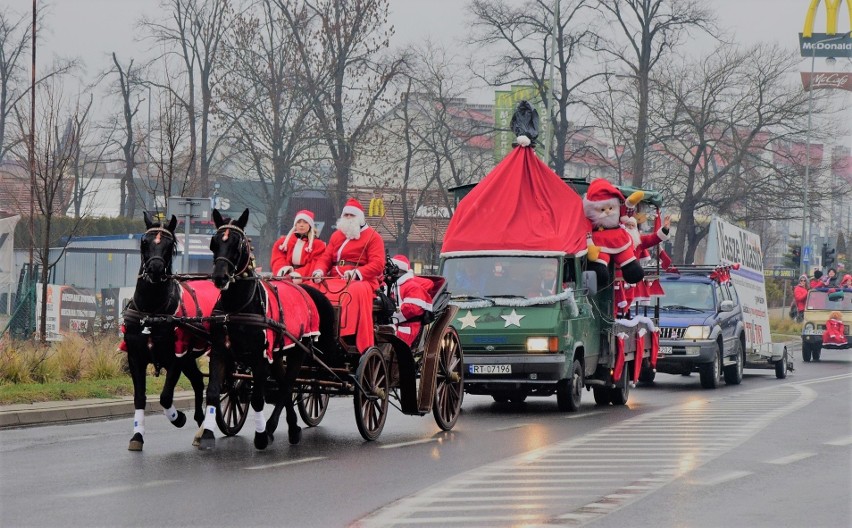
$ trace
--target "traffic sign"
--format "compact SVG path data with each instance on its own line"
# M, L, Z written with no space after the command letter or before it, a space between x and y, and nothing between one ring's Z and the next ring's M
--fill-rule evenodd
M802 260L805 264L806 263L810 262L811 252L811 247L806 245L803 249L802 256Z

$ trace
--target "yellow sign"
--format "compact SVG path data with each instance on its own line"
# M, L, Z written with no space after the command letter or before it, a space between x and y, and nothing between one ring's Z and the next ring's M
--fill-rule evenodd
M838 18L841 4L843 0L825 0L826 12L826 34L833 35L837 34ZM816 14L821 0L811 0L806 17L803 32L803 37L807 38L811 38L813 34ZM847 0L847 8L849 12L850 24L850 29L852 29L852 0Z
M372 198L369 203L368 212L368 216L373 217L383 217L385 214L385 206L382 198Z

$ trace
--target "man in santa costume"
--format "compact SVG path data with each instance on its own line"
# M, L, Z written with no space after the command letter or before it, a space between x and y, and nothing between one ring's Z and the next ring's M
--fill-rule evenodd
M332 235L323 253L316 261L312 275L313 280L333 303L341 306L340 336L355 336L357 349L361 353L374 344L372 310L374 298L384 272L385 260L385 247L381 236L366 223L363 207L356 199L350 198L346 203L337 222L337 229Z
M271 254L270 268L274 276L282 277L288 275L297 283L301 282L302 275L308 275L314 268L314 263L323 252L326 246L324 242L318 239L314 222L314 213L308 210L302 210L296 213L292 229L285 235L279 238L273 246Z
M620 223L623 208L634 208L645 194L638 190L627 199L613 184L599 177L591 182L583 199L584 213L591 222L594 228L591 234L591 243L596 251L590 251L589 260L592 268L597 272L599 267L604 269L597 275L609 277L605 270L611 260L615 263L616 269L620 269L625 282L632 284L639 282L644 276L642 268L635 255L632 237Z
M426 310L432 311L431 297L429 293L432 287L432 283L428 278L416 277L411 269L409 259L403 255L394 255L391 260L403 273L393 285L391 297L396 300L398 308L391 318L396 324L397 336L411 347L419 333L422 325L420 318Z

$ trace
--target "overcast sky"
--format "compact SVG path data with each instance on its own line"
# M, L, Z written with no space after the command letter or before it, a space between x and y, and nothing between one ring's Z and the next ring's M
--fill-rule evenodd
M38 48L38 63L46 65L57 55L80 58L86 67L85 78L89 80L110 65L109 53L115 50L125 63L131 56L139 61L145 56L147 43L136 41L137 32L135 25L142 15L157 16L159 0L38 0L38 5L47 7L46 31ZM747 45L764 42L795 50L798 46L798 33L802 31L805 14L811 0L704 0L703 4L715 10L721 27L735 42ZM389 0L392 11L390 21L396 28L394 45L402 45L427 38L450 45L457 43L467 30L465 0ZM712 44L706 36L684 46L689 53L699 54ZM12 5L18 13L30 12L32 0L0 0L4 4ZM815 31L825 31L825 2L821 2ZM840 30L848 29L846 5L841 5ZM489 92L469 94L477 102L491 102ZM840 60L833 69L851 70L852 62ZM823 61L818 59L816 71L826 71ZM803 59L799 69L809 70L810 62ZM850 96L838 98L842 105L849 106ZM847 110L852 118L852 109Z

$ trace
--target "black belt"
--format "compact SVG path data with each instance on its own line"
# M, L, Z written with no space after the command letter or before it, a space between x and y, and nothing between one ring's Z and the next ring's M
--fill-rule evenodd
M343 260L339 260L338 262L337 260L336 266L360 266L359 262Z

